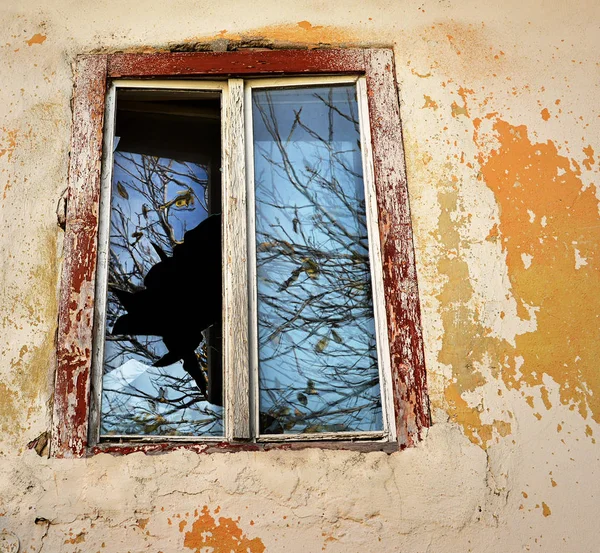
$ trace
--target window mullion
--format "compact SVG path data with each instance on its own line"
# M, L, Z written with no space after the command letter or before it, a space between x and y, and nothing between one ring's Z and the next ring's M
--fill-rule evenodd
M249 356L248 346L247 245L245 154L244 135L244 84L242 79L229 79L228 90L223 103L223 183L222 202L223 220L222 224L223 236L223 328L224 344L223 359L224 363L225 429L227 440L250 440L250 418L249 400L250 392L248 362Z

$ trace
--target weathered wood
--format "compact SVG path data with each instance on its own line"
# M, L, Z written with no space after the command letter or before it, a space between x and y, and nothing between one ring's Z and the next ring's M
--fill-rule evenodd
M66 229L64 247L63 273L59 303L59 319L57 341L57 368L55 386L51 450L54 457L77 457L85 454L87 442L91 357L93 334L94 284L96 260L100 185L100 173L107 56L84 56L77 59L73 105L73 122L69 173Z
M361 148L363 167L363 176L365 188L365 199L369 236L369 254L372 285L373 305L377 342L377 351L380 380L380 389L385 427L389 437L396 439L397 434L395 421L391 364L387 320L386 298L383 277L382 258L379 230L379 224L376 187L373 163L373 152L368 103L368 94L365 77L361 77L357 83L358 103L360 120Z
M419 303L397 92L395 82L392 50L322 50L246 51L221 53L127 54L84 56L77 61L67 219L59 316L52 452L57 457L85 455L87 442L97 242L104 99L107 77L151 77L285 74L289 75L362 74L366 76L382 256L395 417L398 446L403 447L413 445L430 422L428 406ZM249 409L247 285L246 274L247 247L243 128L228 125L225 153L224 230L224 311L226 394L226 416L229 440L250 438ZM242 110L241 83L233 80L232 93L228 108L239 119ZM246 445L254 450L274 448L325 447L323 441L303 444ZM195 444L188 447L199 451L240 450L239 445ZM130 450L161 451L183 446L179 444L137 444ZM90 453L118 448L126 445L101 445L90 449ZM346 442L332 441L330 447L343 448ZM381 447L380 441L360 447Z
M95 294L94 323L93 334L95 338L92 351L89 405L88 434L88 446L92 446L99 442L103 375L103 365L105 344L104 339L105 332L108 284L108 263L110 247L109 241L111 212L111 192L113 165L113 149L115 130L116 91L113 85L106 94L101 181L99 209L97 259L95 283Z
M165 453L177 450L183 450L192 451L200 454L229 453L244 451L258 452L276 450L297 450L308 449L343 450L356 451L365 453L378 451L390 454L398 451L398 443L386 441L332 441L328 442L314 441L275 443L253 443L207 442L184 443L170 441L172 442L148 443L138 443L134 442L122 443L104 443L91 448L90 454L106 453L114 455L126 455L140 452L150 455Z
M366 74L373 146L375 176L379 209L379 222L383 259L384 281L385 289L397 435L398 442L401 447L413 445L420 437L423 429L430 425L420 312L405 166L398 97L393 69L393 55L391 50L366 50Z
M251 50L220 53L166 53L144 54L114 54L109 57L108 77L116 77L214 75L240 75L281 74L363 73L365 60L364 50L357 49L337 50L283 50L257 51Z
M244 140L244 82L239 79L230 79L229 86L225 122L223 131L224 171L222 199L223 213L223 295L224 369L224 383L226 430L228 439L250 439L249 404L250 391L248 362L249 358L248 343L248 292L247 269L246 180L244 158L245 151Z

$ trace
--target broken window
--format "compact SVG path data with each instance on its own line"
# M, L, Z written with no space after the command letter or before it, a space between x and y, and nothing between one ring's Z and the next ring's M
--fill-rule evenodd
M54 442L55 454L75 454L134 442L269 442L317 439L411 443L428 422L418 305L397 106L388 50L331 52L245 52L214 54L89 56L81 59L76 95L64 285L72 301L61 304ZM103 142L102 176L92 162ZM85 391L74 408L71 395L81 382ZM314 73L309 76L269 77L282 71ZM83 244L81 237L97 233L98 243ZM86 125L94 131L82 140L78 128Z
M120 82L110 93L115 103L112 163L111 191L106 283L107 301L99 316L104 320L104 351L98 356L98 365L102 364L100 438L132 435L223 436L221 358L221 176L221 95L219 90L209 91L140 88ZM100 241L107 242L101 231Z

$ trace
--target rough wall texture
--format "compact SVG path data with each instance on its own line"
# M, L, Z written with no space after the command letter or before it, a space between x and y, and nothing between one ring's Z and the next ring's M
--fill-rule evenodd
M600 8L593 1L462 2L458 7L446 2L255 2L155 1L137 2L48 0L36 2L5 0L1 5L0 69L4 77L0 86L0 320L0 550L17 536L23 551L218 551L400 551L407 552L522 551L597 551L600 535L595 515L600 494L600 450L596 442L600 420L600 310L598 254L600 244L598 163ZM394 454L318 451L199 455L180 451L159 455L97 456L84 460L53 460L26 448L28 442L51 428L58 276L61 264L62 232L56 225L55 205L66 184L71 113L72 62L77 53L202 48L209 42L219 48L242 42L258 45L392 45L396 55L434 425L419 447Z

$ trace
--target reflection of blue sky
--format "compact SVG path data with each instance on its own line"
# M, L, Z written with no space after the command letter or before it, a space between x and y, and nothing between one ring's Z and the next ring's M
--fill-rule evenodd
M361 157L354 86L274 90L253 92L256 201L260 397L261 410L294 418L297 422L285 431L377 430L382 428L382 421L375 347L375 331L371 296ZM296 270L297 279L290 279Z
M156 244L168 255L172 255L172 247L183 240L185 232L194 228L208 216L207 201L207 187L209 175L205 167L198 164L116 151L114 156L111 216L109 284L128 290L140 289L148 272L160 259L152 244ZM146 416L162 417L164 421L157 433L167 431L181 435L222 435L221 408L201 401L169 414L173 409L173 401L185 391L185 401L199 391L184 369L181 362L162 368L152 367L152 363L168 352L159 336L134 336L137 345L126 339L107 339L105 343L105 362L103 382L102 419L102 433L137 434L149 424L141 424ZM109 293L107 311L107 335L117 318L126 313L114 296ZM207 412L211 413L213 422L210 426L201 424L207 419ZM138 425L130 423L134 417Z
M123 229L130 244L136 239L132 234L138 231L142 233L131 256L129 251L118 253L125 272L133 271L135 260L143 269L143 277L155 262L160 260L150 242L158 243L170 256L173 243L172 239L178 242L182 241L185 232L196 226L208 216L206 193L206 186L208 175L206 168L197 164L116 151L114 158L112 204L113 211L122 211L125 221L113 215L111 222L111 247L113 251L130 250L124 243ZM177 207L174 202L179 198L184 198L189 190L191 199L186 207ZM169 236L161 224L160 213L173 230L173 237ZM126 190L126 199L119 192L119 184ZM147 169L148 165L154 166L154 159L158 170L152 171ZM143 283L135 282L138 286Z
M153 367L132 358L104 376L102 401L104 418L101 433L106 434L114 433L129 434L139 433L140 428L145 428L148 433L167 435L196 435L201 431L210 435L222 435L220 407L206 405L201 409L195 404L185 407L196 390L194 382L190 381L176 389L170 385L179 380L185 380L186 374L180 363L164 368Z

